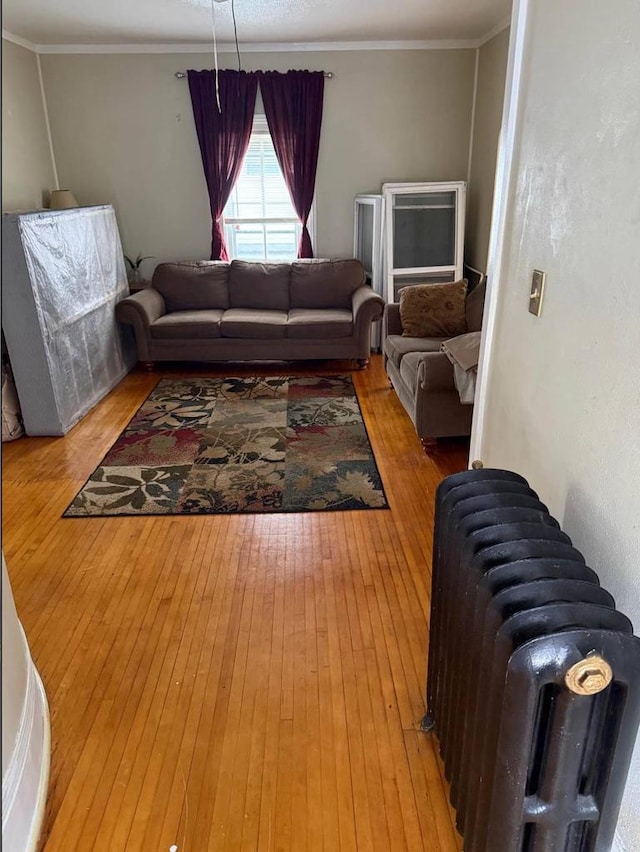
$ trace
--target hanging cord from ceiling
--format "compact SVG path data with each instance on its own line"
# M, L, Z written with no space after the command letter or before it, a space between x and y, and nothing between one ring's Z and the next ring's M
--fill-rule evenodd
M218 64L217 41L216 37L214 4L228 2L228 0L210 0L211 14L211 22L213 46L213 53L215 73L216 95L216 100L219 112L221 112L218 75L219 71ZM242 65L237 30L237 23L235 11L235 0L231 0L231 5L234 33L234 39L238 65L238 71L242 72ZM179 79L187 78L187 72L179 71L173 75ZM335 76L333 72L324 72L325 77L331 79Z
M217 38L215 20L215 3L222 3L229 0L210 0L211 24L213 48L216 100L218 111L221 112L221 107L219 87L219 73L217 43ZM237 31L237 24L235 10L235 0L231 0L231 5L234 33L234 39L238 64L238 72L242 71L241 61Z
M238 63L238 72L242 71L241 59L240 54L238 41L237 28L236 18L235 11L235 0L231 0L232 20L233 18L234 35L236 51Z
M210 0L212 37L213 41L213 53L214 65L215 85L216 101L219 113L223 112L221 109L219 87L218 62L217 45L215 23L215 11L214 13L215 0Z

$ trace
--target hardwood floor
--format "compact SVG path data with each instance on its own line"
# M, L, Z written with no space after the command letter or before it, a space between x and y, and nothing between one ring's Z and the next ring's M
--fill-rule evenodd
M448 441L427 458L376 357L368 370L352 373L391 510L271 515L62 519L61 514L161 375L180 375L183 371L134 372L64 438L26 438L4 446L3 545L18 610L48 695L52 725L51 779L41 849L167 852L174 843L180 852L343 850L459 851L434 740L418 731L424 700L434 488L446 474L466 468L468 442ZM193 366L193 375L258 374L256 367L204 371ZM323 372L344 372L342 363Z

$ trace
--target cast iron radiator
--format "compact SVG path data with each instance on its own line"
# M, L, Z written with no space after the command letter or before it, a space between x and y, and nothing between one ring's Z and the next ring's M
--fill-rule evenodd
M521 476L507 471L480 469L450 476L439 485L436 498L430 638L428 661L426 732L433 729L438 739L465 852L608 852L612 844L618 812L640 718L640 639L632 635L633 628L570 540Z

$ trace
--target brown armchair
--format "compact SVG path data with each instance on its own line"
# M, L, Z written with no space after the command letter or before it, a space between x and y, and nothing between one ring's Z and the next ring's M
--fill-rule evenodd
M398 303L385 305L382 327L382 342L383 362L390 382L411 419L426 451L432 450L438 437L470 435L473 410L473 405L462 404L454 380L454 368L444 352L440 351L441 345L447 338L431 338L403 337ZM467 295L465 310L468 331L481 331L485 291L484 279Z

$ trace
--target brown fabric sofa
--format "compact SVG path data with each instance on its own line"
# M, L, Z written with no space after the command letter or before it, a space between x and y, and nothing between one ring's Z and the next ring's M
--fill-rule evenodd
M454 369L446 354L439 349L446 338L426 337L403 337L398 303L385 305L382 328L382 345L384 366L391 383L412 421L425 449L430 450L438 437L470 435L473 406L461 403L454 381ZM486 285L482 282L466 296L465 308L467 331L481 331Z
M367 366L370 354L370 332L372 322L381 318L384 302L365 282L363 266L356 259L326 260L319 259L280 263L253 263L235 260L229 263L215 261L163 263L156 268L150 287L122 300L116 307L117 320L133 326L140 360L146 364L169 360L217 361L331 359L356 359L361 367Z

